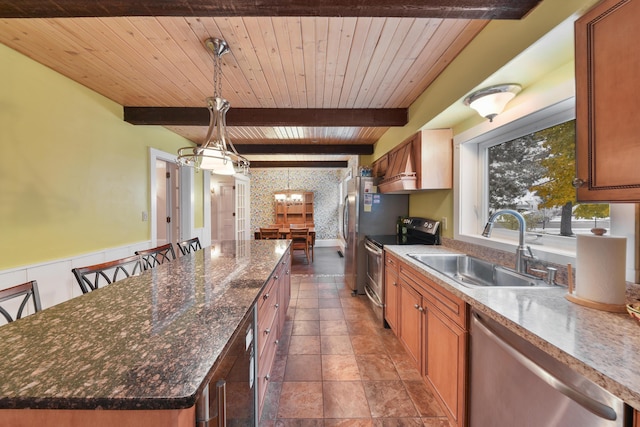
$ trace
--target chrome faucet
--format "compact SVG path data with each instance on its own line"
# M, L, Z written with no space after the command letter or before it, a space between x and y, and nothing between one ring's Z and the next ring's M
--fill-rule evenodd
M526 227L526 222L523 216L518 211L507 209L505 210L500 210L492 214L484 228L482 235L487 238L490 237L495 221L497 217L505 214L509 214L513 216L518 220L519 226L519 242L518 247L516 250L516 264L515 268L518 273L526 273L527 267L527 260L533 259L535 258L529 246L524 246L524 239Z

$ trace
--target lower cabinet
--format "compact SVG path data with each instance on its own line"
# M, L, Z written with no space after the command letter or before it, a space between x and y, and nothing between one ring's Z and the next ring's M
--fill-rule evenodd
M397 327L398 323L398 298L399 292L398 267L399 259L385 252L385 278L384 282L385 290L384 294L385 296L384 317L391 330L397 335L398 331Z
M466 425L466 399L468 328L468 308L466 303L427 278L407 264L399 261L399 286L397 302L398 314L397 336L420 371L426 384L430 387L445 411L451 424L462 427Z
M266 286L258 297L257 332L257 349L258 353L257 362L258 376L256 381L258 390L258 418L261 413L279 341L283 328L290 299L290 253L288 250L283 256L280 263L271 276Z

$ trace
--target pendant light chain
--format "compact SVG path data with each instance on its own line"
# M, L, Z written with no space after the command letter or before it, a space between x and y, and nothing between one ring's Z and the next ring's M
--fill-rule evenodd
M222 91L222 83L223 75L221 63L221 58L222 54L219 52L214 52L214 68L213 79L214 87L214 91L213 98L221 97Z

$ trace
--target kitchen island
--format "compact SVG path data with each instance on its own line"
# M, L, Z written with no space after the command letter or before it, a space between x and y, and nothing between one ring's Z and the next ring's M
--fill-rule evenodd
M288 248L289 240L226 242L204 249L55 306L0 328L0 342L4 343L0 367L0 425L25 426L35 425L100 426L105 425L134 426L193 426L195 422L195 403L246 316L252 312L258 296Z
M407 255L421 253L458 253L445 247L417 245L399 246L385 245L385 250L393 254L432 281L468 304L506 327L513 332L623 400L636 410L640 409L640 371L637 366L637 356L640 352L640 324L625 314L610 313L573 304L566 299L567 288L562 286L551 288L523 289L472 288L463 286ZM630 294L629 299L636 298Z

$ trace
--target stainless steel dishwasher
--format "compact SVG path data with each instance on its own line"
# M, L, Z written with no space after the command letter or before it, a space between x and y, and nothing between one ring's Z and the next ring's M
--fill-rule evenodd
M632 422L632 409L621 400L483 314L473 310L472 314L471 337L469 423L470 427L613 427L630 427Z

